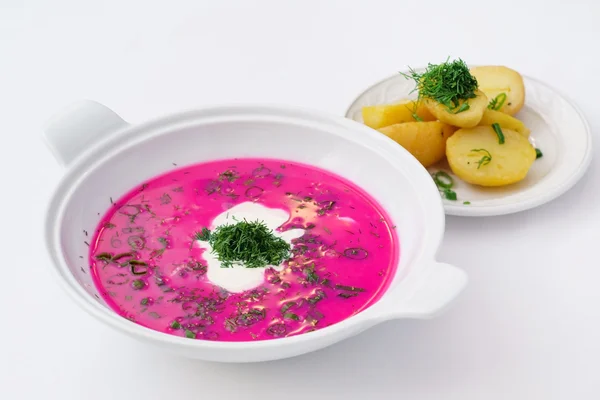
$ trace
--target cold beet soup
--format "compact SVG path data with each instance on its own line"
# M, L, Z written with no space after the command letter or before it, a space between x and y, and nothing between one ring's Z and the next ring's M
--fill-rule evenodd
M232 159L187 166L151 179L114 202L99 224L90 247L90 263L95 283L108 305L125 318L151 329L192 339L230 341L251 341L286 337L321 329L346 319L370 306L382 296L394 274L399 254L398 240L393 226L383 210L369 195L352 183L334 174L311 166L271 159Z

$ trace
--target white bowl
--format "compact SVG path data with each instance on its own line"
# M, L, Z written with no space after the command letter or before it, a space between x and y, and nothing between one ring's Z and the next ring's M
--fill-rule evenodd
M51 121L45 129L45 140L59 161L68 169L53 196L47 213L46 228L47 246L56 275L62 286L82 308L104 323L137 339L187 357L224 362L251 362L285 358L317 350L354 335L382 321L399 318L428 318L437 314L455 298L468 281L464 272L452 266L435 261L435 255L443 235L444 215L438 192L427 171L407 152L384 136L354 121L310 111L279 107L255 106L214 107L174 115L132 127L106 107L91 101L82 101L73 105ZM228 342L192 340L154 331L129 321L113 312L100 297L89 274L87 232L93 232L100 218L114 199L146 180L171 169L174 162L179 166L217 159L236 157L267 157L307 163L335 172L353 181L374 196L386 210L397 227L401 248L400 261L391 286L379 301L366 310L344 321L317 331L292 337L254 342Z

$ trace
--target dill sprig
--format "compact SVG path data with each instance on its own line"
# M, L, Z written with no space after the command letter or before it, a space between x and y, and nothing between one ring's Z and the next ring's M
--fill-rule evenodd
M277 236L261 221L250 222L243 220L231 225L222 225L211 231L205 228L195 234L195 239L208 242L212 248L212 253L216 254L218 259L221 263L221 267L229 268L235 263L241 263L247 268L259 268L271 265L278 265L289 257L291 248L287 242Z
M461 106L460 101L475 98L478 85L476 78L472 76L466 63L463 60L459 59L451 62L447 61L441 64L429 64L424 73L419 73L410 68L408 74L401 73L405 78L414 80L416 84L414 91L419 91L419 101L423 98L428 98L438 102L446 106L448 110L457 113L468 110L468 104Z

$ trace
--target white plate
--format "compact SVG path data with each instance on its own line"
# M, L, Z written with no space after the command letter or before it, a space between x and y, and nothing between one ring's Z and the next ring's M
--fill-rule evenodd
M589 126L580 110L572 103L545 84L535 79L524 76L526 95L525 105L516 116L531 130L530 142L543 152L543 157L536 160L525 179L517 184L496 188L487 188L471 185L462 181L453 175L445 162L430 168L430 172L444 170L453 176L455 183L453 190L457 192L458 201L444 200L445 214L461 216L487 216L509 214L539 206L561 195L569 189L583 176L591 161L591 134ZM359 95L345 113L346 117L362 123L362 107L395 102L405 99L416 99L416 93L410 93L414 87L414 81L405 79L402 75L396 74L372 86Z

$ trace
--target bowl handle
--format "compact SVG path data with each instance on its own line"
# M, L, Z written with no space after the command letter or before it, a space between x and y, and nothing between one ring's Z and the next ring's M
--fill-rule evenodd
M107 107L97 102L89 100L82 100L70 105L50 119L45 125L43 138L59 163L63 166L67 166L88 147L104 135L121 129L128 126L127 122Z
M414 277L410 277L391 290L390 297L386 296L386 300L378 314L378 318L387 319L411 318L426 319L434 317L445 310L465 287L468 280L467 274L462 270L449 264L444 263L432 262L418 274Z

